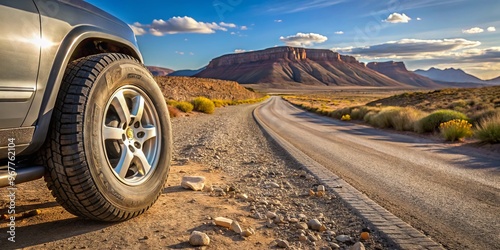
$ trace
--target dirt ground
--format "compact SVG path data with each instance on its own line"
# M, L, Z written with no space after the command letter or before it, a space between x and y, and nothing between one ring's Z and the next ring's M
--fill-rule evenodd
M250 227L259 228L263 226L240 207L243 205L236 199L211 196L206 192L186 190L180 186L182 175L201 175L205 177L208 185L224 185L232 180L221 172L217 172L198 164L190 164L182 166L172 166L166 186L163 193L153 207L143 215L122 223L103 223L80 219L67 212L55 202L45 185L43 180L19 185L16 196L16 212L21 213L38 208L42 213L32 217L16 220L16 232L15 243L8 241L6 221L0 226L0 244L2 249L12 249L16 248L37 249L43 248L52 249L133 249L149 249L172 248L176 249L191 248L188 242L190 233L195 230L207 233L211 239L210 249L227 249L228 244L240 249L266 248L273 241L271 229L266 236L260 232L246 239L227 229L212 224L213 218L220 216L238 220L243 229ZM0 214L7 214L6 199L2 199L0 205ZM7 189L1 189L0 196L7 197Z

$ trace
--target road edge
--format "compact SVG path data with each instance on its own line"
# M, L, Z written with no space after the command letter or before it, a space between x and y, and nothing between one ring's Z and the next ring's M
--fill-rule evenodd
M272 140L285 151L291 157L314 176L330 191L334 193L350 208L368 224L370 225L388 239L392 243L396 246L402 249L446 249L428 237L381 206L353 187L348 183L296 148L276 133L266 124L259 117L258 111L264 103L254 109L252 113L255 121L259 125L266 136Z

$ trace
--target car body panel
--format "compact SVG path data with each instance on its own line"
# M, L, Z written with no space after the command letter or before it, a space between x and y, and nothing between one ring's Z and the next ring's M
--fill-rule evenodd
M21 126L31 105L36 88L36 83L38 71L41 41L40 36L40 18L37 8L32 0L26 0L10 1L0 0L0 41L0 129L13 128L17 128Z
M81 0L20 0L14 1L0 0L0 10L15 2L29 2L36 7L32 14L37 15L36 10L40 13L38 25L31 23L31 28L39 32L39 44L38 53L31 51L26 55L31 55L31 59L36 58L36 75L30 79L28 86L16 85L20 87L30 87L31 92L29 103L23 101L23 109L15 108L11 105L9 111L16 116L16 123L11 122L8 127L5 127L4 119L0 116L0 128L26 128L35 127L29 147L22 152L18 151L17 153L29 154L34 153L44 144L50 125L50 121L66 66L74 57L83 42L89 41L93 42L102 41L107 41L125 50L129 54L142 62L142 57L139 51L134 34L127 24L99 9ZM27 94L16 90L17 98L27 98ZM0 111L7 107L6 103L2 101ZM0 84L0 101L2 96L1 82ZM14 34L17 30L8 30ZM23 16L17 18L24 20ZM11 29L6 25L5 29ZM107 52L104 48L102 52ZM28 88L23 88L27 92ZM0 141L0 149L2 144Z

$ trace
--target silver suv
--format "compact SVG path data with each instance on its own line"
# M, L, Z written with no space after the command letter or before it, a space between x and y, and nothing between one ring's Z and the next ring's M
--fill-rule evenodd
M161 193L169 171L172 146L171 128L168 111L162 93L150 73L143 65L133 32L128 25L86 2L75 0L0 0L0 160L0 187L7 187L44 177L48 187L59 203L70 212L79 216L102 221L122 221L143 213L155 202Z

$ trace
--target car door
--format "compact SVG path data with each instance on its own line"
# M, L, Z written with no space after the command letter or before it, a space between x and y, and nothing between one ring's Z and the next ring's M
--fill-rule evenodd
M34 96L39 65L40 50L44 43L40 35L40 17L36 7L32 0L0 0L0 110L0 129L20 127L29 109Z

